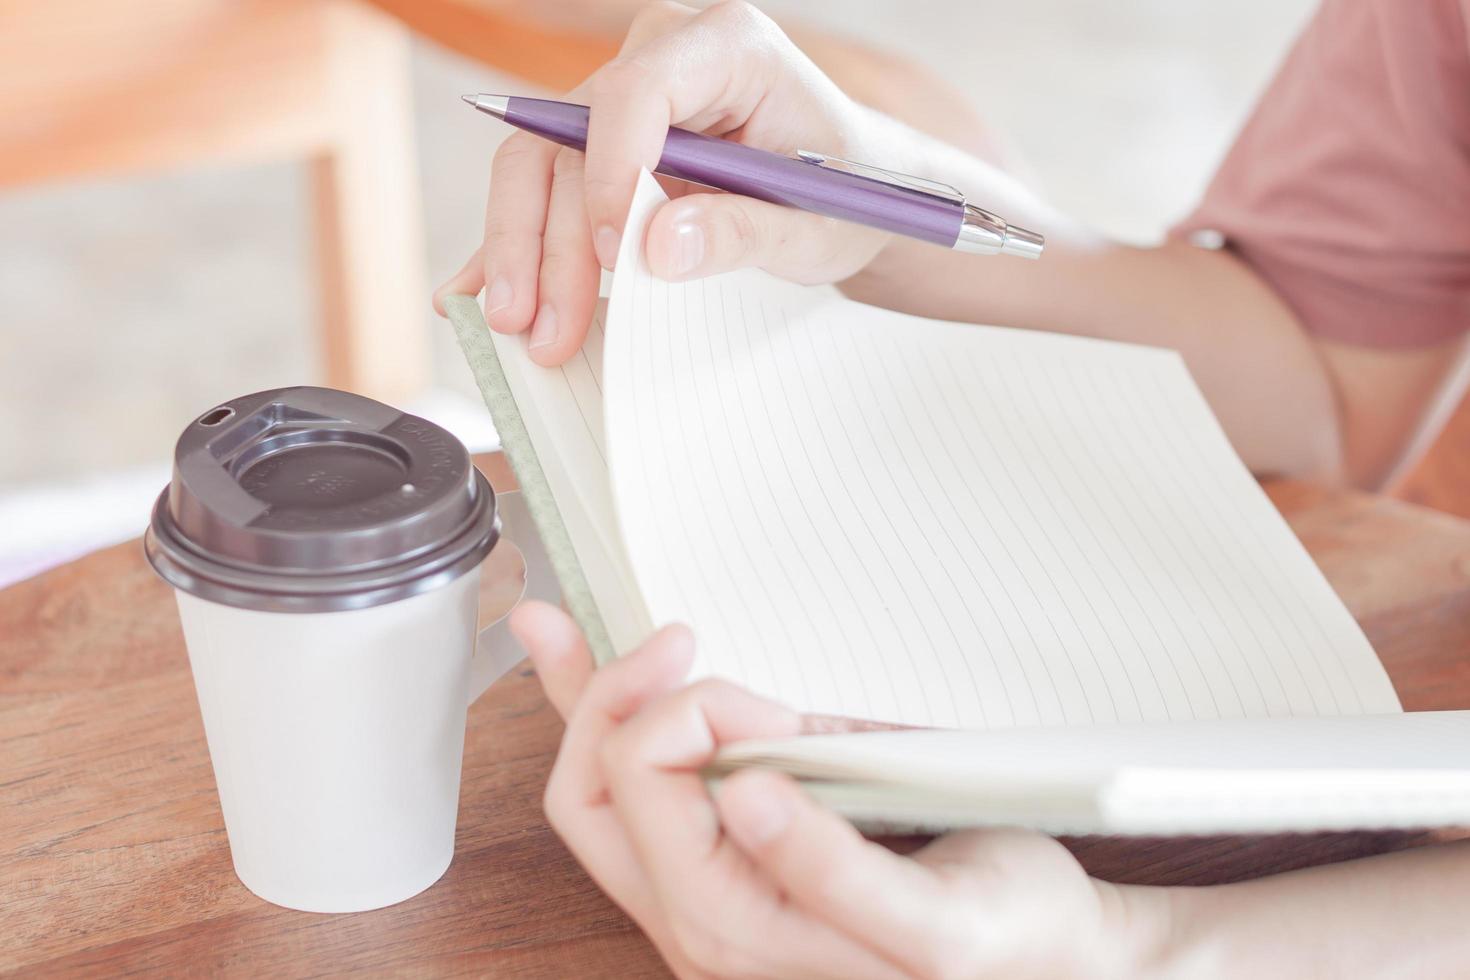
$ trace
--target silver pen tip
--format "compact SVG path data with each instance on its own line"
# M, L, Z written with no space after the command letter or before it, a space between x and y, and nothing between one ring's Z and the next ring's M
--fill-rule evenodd
M467 94L462 96L463 100L478 110L499 118L504 119L508 112L508 96L480 94L476 95Z
M1044 248L1044 239L1041 234L1014 226L1008 226L1000 251L1003 254L1032 259L1039 259Z

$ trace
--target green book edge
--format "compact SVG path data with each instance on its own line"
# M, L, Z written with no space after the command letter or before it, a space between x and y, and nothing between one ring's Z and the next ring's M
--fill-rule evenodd
M582 631L596 663L601 665L615 658L616 654L510 387L477 299L463 295L451 295L444 298L444 307L501 440L502 449L511 466L554 573L561 589L565 606Z

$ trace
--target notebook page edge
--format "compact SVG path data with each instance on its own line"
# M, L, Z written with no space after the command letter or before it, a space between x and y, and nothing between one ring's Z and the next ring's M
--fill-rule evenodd
M448 296L444 304L463 353L499 432L503 451L511 463L542 542L562 590L565 603L584 634L595 660L600 664L615 656L615 649L554 492L543 468L540 456L477 300L468 296Z
M549 399L567 400L545 383L563 370L540 367L528 358L524 335L502 335L491 331L490 335L517 403L536 405L536 410L521 415L533 445L550 448L538 454L544 475L555 496L562 519L610 641L613 655L627 653L649 634L647 610L627 565L627 560L610 517L611 504L606 471L588 456L585 446L577 447L577 429L561 429L551 424ZM599 508L598 494L608 495ZM562 418L570 428L569 411ZM586 462L572 465L572 457Z

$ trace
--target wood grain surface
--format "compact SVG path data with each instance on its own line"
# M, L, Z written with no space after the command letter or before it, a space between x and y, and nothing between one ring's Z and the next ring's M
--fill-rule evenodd
M150 571L136 541L95 553L0 593L0 970L57 975L153 971L168 974L306 975L362 969L391 974L466 974L543 977L664 975L656 954L627 919L585 876L544 823L539 798L562 727L524 667L500 682L470 710L455 861L440 883L391 909L336 917L275 908L250 894L234 877L172 593ZM1409 710L1470 705L1470 523L1397 501L1280 483L1269 492L1366 629ZM1223 881L1424 843L1428 835L1338 834L1317 836L1167 840L1084 839L1069 842L1091 871L1118 880L1166 883ZM513 485L502 460L490 456L479 461L498 489ZM486 576L487 596L504 598L511 568Z

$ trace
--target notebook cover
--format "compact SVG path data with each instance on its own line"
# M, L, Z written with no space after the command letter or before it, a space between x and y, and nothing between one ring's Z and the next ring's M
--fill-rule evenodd
M600 665L614 658L614 649L570 538L502 368L477 299L454 294L444 299L444 306L462 350L498 432L504 453L511 465L562 592L564 604L582 630L595 661Z

